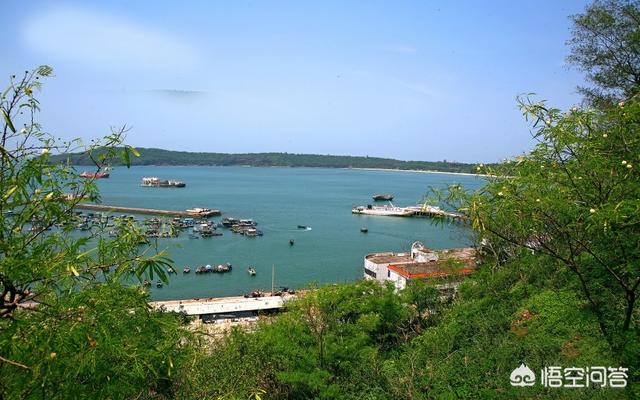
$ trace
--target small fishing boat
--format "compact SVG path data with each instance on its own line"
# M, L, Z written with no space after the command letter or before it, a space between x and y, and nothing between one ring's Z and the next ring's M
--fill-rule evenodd
M223 264L217 265L214 269L213 267L213 272L221 273L230 272L232 269L232 265L229 263L225 263L227 264Z
M260 290L255 290L248 294L245 294L244 297L247 298L253 298L264 297L265 295L265 293Z
M394 196L391 194L376 194L372 196L372 197L374 201L389 201L393 200Z
M360 232L364 233L368 233L368 228L364 227L363 226L360 230Z
M290 246L293 246L295 243L294 239L290 239L289 242Z
M168 267L167 268L167 272L170 274L176 274L176 272L174 268L170 266Z
M156 283L156 287L158 288L162 288L163 286L163 285L162 281L157 281Z
M256 271L254 267L249 267L247 271L248 272L250 276L254 276L256 275Z
M144 280L143 283L143 287L149 287L151 284L152 283L148 280Z
M241 221L237 219L232 217L227 217L222 219L221 224L225 227L231 227L234 225L239 223Z
M188 266L185 266L183 269L183 273L190 273L191 270L190 269Z

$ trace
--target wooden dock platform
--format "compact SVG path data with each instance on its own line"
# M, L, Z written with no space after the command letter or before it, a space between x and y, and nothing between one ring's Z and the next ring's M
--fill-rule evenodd
M80 203L75 206L76 209L82 209L95 211L118 212L136 214L157 215L161 216L182 217L205 218L221 215L220 210L214 209L199 208L184 211L162 210L157 209L141 208L117 206L98 204Z

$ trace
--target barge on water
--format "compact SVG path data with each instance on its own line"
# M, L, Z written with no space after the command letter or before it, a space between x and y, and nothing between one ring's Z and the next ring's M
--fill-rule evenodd
M371 205L354 207L351 212L354 214L372 215L383 216L398 216L402 217L415 216L440 217L448 218L454 220L464 220L466 219L465 215L458 213L443 210L439 207L426 204L406 207L400 207L394 206L391 202L389 205L379 206Z
M143 187L152 187L175 188L183 188L187 185L181 181L171 180L162 180L157 177L143 177L141 185Z

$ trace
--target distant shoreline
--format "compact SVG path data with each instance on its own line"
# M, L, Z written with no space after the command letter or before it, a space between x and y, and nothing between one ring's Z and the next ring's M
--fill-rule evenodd
M138 167L169 167L182 168L186 167L219 168L231 168L235 167L246 168L299 168L320 169L343 170L379 171L380 172L407 172L414 173L437 174L484 177L495 177L495 175L487 174L460 172L455 172L431 170L403 169L364 167L339 167L317 166L299 166L277 165L261 165L257 166L251 165L208 165L186 164L175 165L173 164L145 164L143 165L132 165L131 168ZM122 167L122 165L115 165L118 167Z
M344 170L378 171L385 172L407 172L414 173L437 174L483 177L495 177L495 175L474 173L458 172L454 172L431 170L403 169L383 168L346 167L306 166L297 166L275 165L268 166L266 165L257 166L249 165L192 165L186 164L182 165L162 164L147 164L143 165L132 165L131 168L136 167L176 167L180 168L184 167L225 168L231 168L235 167L246 168L298 168L321 169ZM118 167L122 167L120 164Z
M431 170L401 169L377 168L341 168L344 169L360 170L369 171L376 171L399 172L426 173L431 174L439 174L456 175L467 176L488 177L492 177L493 175L486 174L482 174L459 172L452 172Z
M138 147L138 151L142 156L130 158L131 166L140 165L185 166L236 166L271 167L275 166L290 167L353 169L392 171L397 170L430 173L445 173L475 175L477 164L445 161L431 161L401 160L377 157L334 155L280 153L218 153L173 151L160 149ZM93 165L92 158L85 152L54 155L50 157L50 162L68 162L75 165ZM122 159L113 159L113 165L123 165ZM100 154L100 149L93 153L94 158Z

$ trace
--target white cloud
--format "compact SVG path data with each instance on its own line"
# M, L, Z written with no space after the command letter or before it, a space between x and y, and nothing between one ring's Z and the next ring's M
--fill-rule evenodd
M131 21L91 11L66 8L57 8L36 16L26 21L22 35L30 49L49 57L94 66L132 70L160 71L165 70L193 68L198 64L198 54L195 48L166 32L150 27L139 25Z

